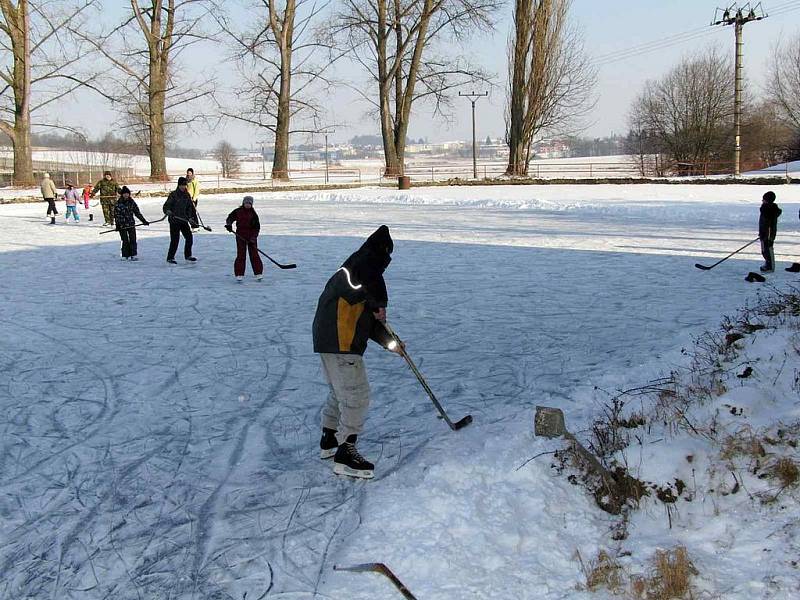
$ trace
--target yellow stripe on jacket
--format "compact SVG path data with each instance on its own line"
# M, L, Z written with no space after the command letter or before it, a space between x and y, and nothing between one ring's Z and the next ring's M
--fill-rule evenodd
M350 352L355 335L357 323L365 308L365 303L363 301L353 305L349 304L345 299L339 297L337 305L337 329L339 348L339 352Z

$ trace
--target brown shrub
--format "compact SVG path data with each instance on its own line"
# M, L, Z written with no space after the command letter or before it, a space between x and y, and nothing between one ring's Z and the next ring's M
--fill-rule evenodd
M788 487L796 484L800 478L800 469L795 461L787 457L780 457L771 468L771 476L779 481L783 487Z
M671 550L657 551L652 561L651 573L647 576L637 576L632 578L630 588L632 596L638 600L669 600L691 598L691 578L699 573L689 559L687 549L681 545Z

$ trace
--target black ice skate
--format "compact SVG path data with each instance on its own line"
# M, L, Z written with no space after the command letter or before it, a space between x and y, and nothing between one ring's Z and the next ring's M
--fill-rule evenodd
M336 431L328 428L323 428L322 436L320 442L320 459L326 459L333 458L337 451L339 445L336 436Z
M334 473L359 478L370 479L374 477L374 465L362 457L355 446L355 436L349 436L346 442L341 444L338 448L334 457Z

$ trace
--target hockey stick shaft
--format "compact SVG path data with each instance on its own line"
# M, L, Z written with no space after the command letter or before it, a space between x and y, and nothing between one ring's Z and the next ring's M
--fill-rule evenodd
M742 251L754 243L760 240L760 238L756 238L723 258L712 265L708 266L702 265L698 263L695 264L696 267L702 270L710 270L733 256L738 253Z
M388 578L403 596L408 600L416 600L416 598L391 570L383 563L368 563L345 567L334 565L334 570L352 572L375 572L383 575Z
M179 221L190 224L191 226L191 222L189 220L179 217L175 215L171 215L172 217L173 218ZM202 228L207 231L211 232L212 230L211 228L203 225Z
M409 366L417 379L427 394L441 416L452 430L455 431L464 427L472 422L472 415L467 415L455 423L451 420L425 379L411 358L406 351L403 343L388 323L383 322L383 324L389 334L398 345L401 355Z
M199 213L195 208L195 213L201 226L206 230L208 231L212 231L213 230L209 227L205 226L205 225Z
M148 225L152 225L152 224L160 222L166 219L167 217L165 214L163 217L157 220L148 222ZM125 230L130 229L145 225L142 223L132 225L121 229ZM99 232L100 235L118 231L120 231L116 229L112 229L108 230Z
M278 262L273 259L263 251L256 247L257 252L258 252L279 268L282 269L292 269L296 268L296 264L292 263L288 264L282 264ZM243 237L236 232L233 232L236 237L249 245L252 243Z

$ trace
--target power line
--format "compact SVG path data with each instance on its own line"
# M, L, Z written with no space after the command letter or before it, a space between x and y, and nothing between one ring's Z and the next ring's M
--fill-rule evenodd
M596 56L591 62L596 66L601 66L647 54L715 34L720 30L707 27L702 27L671 35L634 46ZM777 16L786 14L800 9L800 1L794 0L777 4L770 12L770 16Z

